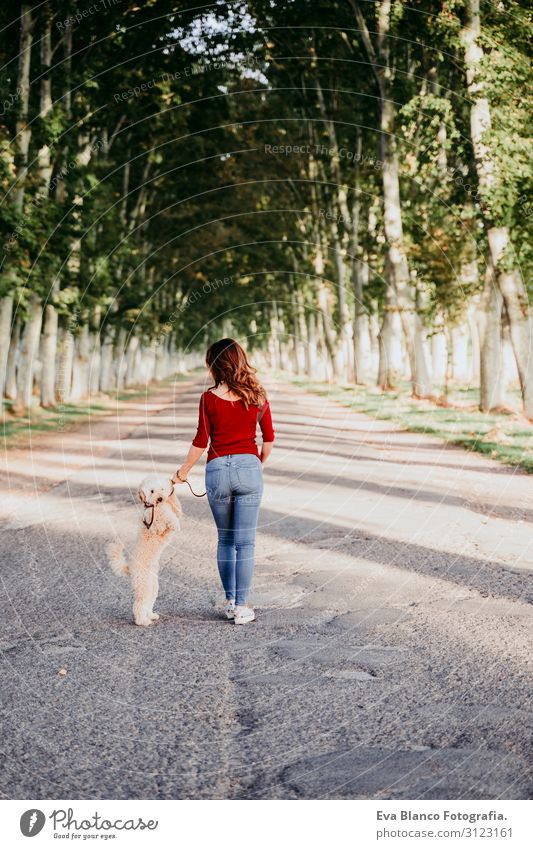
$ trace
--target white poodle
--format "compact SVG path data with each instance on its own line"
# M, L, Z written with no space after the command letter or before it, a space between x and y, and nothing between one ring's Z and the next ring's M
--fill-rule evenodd
M174 485L167 479L154 475L144 478L139 488L138 495L144 506L142 525L139 531L136 548L130 563L126 562L121 541L112 542L107 549L110 566L118 576L130 575L134 592L134 603L133 610L135 623L140 626L149 626L160 616L152 610L158 594L158 577L160 556L172 538L173 534L179 530L179 517L182 513L181 507L174 493Z

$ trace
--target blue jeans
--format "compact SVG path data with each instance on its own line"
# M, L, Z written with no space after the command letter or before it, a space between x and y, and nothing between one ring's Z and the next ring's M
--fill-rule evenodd
M209 502L218 531L217 564L227 599L234 599L237 605L245 604L251 588L254 566L256 530L259 510L263 489L262 466L258 456L251 454L234 454L211 459L206 466L206 489Z

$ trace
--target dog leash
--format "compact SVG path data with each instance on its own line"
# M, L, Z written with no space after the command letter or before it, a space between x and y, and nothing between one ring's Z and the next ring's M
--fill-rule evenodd
M150 529L151 525L153 524L154 518L155 505L148 504L145 502L143 502L145 509L151 509L151 517L149 522L148 523L143 515L143 517L142 521L146 528Z
M149 522L146 521L144 517L143 517L142 521L146 528L149 529L153 523L154 519L155 509L155 504L149 504L145 501L143 501L144 508L151 510L151 514ZM187 479L183 479L177 474L178 479L183 483L187 483L191 492L194 496L199 498L205 496L206 492L199 494L195 493L192 487ZM170 493L168 497L170 498L173 494L175 489L173 481L171 481L172 488Z
M207 493L205 492L201 494L196 493L189 482L188 479L182 479L177 473L177 478L183 483L187 484L191 492L195 497L200 498L206 496Z

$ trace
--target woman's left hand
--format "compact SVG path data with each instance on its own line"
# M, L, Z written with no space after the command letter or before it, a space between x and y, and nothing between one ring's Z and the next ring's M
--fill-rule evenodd
M183 464L177 471L172 480L176 483L187 483L188 473L196 463L204 452L205 448L201 448L191 445L187 456Z

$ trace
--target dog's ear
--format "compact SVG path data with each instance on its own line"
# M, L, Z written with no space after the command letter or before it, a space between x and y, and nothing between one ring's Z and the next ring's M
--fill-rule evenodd
M140 488L137 493L138 497L142 504L143 502L144 504L145 498L143 492Z

